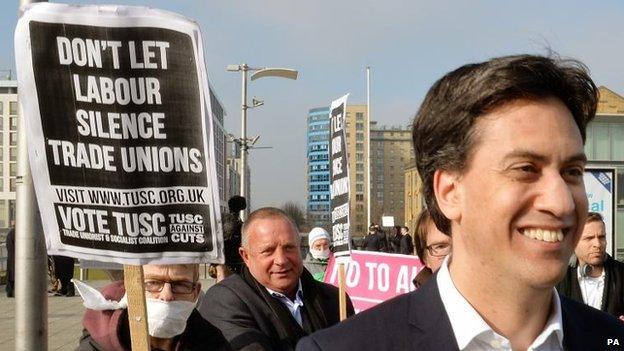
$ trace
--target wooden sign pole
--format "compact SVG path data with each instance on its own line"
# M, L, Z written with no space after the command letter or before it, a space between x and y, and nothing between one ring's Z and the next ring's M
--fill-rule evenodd
M146 305L144 287L143 271L142 266L128 265L124 265L124 283L126 291L128 303L128 316L131 338L131 349L134 351L150 351L148 332Z
M345 276L345 264L340 262L339 267L339 301L340 321L346 320L347 316L347 306L346 299Z

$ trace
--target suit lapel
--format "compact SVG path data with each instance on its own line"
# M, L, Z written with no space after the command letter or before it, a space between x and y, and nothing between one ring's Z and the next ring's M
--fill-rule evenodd
M439 292L435 274L419 289L418 293L412 294L412 298L410 299L409 314L408 318L411 329L409 333L410 345L413 345L415 350L458 350L456 339L446 311L442 302Z

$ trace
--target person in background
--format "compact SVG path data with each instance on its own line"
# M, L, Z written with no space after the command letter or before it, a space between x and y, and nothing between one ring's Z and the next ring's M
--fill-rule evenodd
M300 249L300 237L296 226L286 213L277 208L265 207L252 212L243 225L240 253L245 263L241 273L232 275L213 286L206 293L199 310L206 319L221 330L234 349L239 350L293 350L299 339L313 332L339 323L339 300L338 289L332 285L316 281L308 271L304 269ZM352 315L354 311L350 300L347 296L347 315Z
M451 247L451 238L438 230L435 224L432 220L428 210L424 208L419 215L416 222L416 230L415 245L416 253L424 267L417 275L412 282L416 288L420 288L441 266L445 257L449 254Z
M199 266L195 264L176 264L174 265L147 265L143 266L150 349L166 351L173 350L231 350L230 345L219 330L203 318L196 309L196 304L201 291L201 283L199 283ZM94 305L85 312L83 319L83 334L80 339L78 351L130 351L131 347L127 308L121 306L116 309L96 309ZM125 296L126 290L123 281L117 281L102 288L102 294L105 299L120 302Z
M240 274L243 263L238 251L241 244L241 230L243 223L240 217L240 212L244 210L247 206L245 198L236 194L228 200L228 207L230 212L223 215L222 219L224 242L224 248L225 264L212 264L209 271L211 277L215 278L217 282L232 274Z
M382 236L379 226L373 223L369 228L368 234L364 239L362 245L363 250L367 251L386 252L387 250L387 243L385 235Z
M624 263L617 261L607 254L606 249L607 245L605 224L602 216L598 213L590 212L584 226L583 232L574 252L578 262L567 269L566 276L557 286L557 290L560 294L603 311L624 320Z
M331 238L328 232L324 229L319 227L315 227L308 233L308 240L309 250L304 260L304 266L312 275L317 281L323 281L324 279L330 253Z
M52 256L54 264L54 273L56 277L60 283L60 287L58 291L55 295L60 296L65 296L70 297L75 296L75 292L74 285L71 281L73 277L74 271L74 259L70 257L56 255Z
M414 253L414 242L410 234L409 233L409 228L406 226L402 226L401 229L402 238L401 245L401 254L409 255L413 255Z
M6 238L7 258L7 272L6 295L9 299L14 297L15 279L15 228L16 227L12 226L8 233Z
M389 252L400 254L408 255L412 255L414 248L411 236L408 233L408 228L396 225L392 230L394 232L389 241L390 243L391 251Z

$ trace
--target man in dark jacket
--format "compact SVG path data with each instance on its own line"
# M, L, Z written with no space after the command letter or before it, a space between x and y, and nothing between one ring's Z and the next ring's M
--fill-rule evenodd
M208 290L199 309L203 316L222 331L235 350L293 350L299 339L313 332L330 326L339 322L339 303L338 288L315 280L303 266L300 250L300 239L295 225L283 211L275 208L262 208L252 213L243 225L241 255L245 263L241 274L230 276ZM348 315L353 314L353 307L348 299Z
M606 253L606 230L602 216L598 213L590 212L586 221L582 235L575 249L575 253L578 259L578 263L572 267L568 267L565 278L558 284L557 289L560 294L582 303L587 304L624 320L624 263L615 260Z
M198 281L199 271L197 264L178 265L144 265L144 279L151 350L232 350L220 331L203 318L195 308L196 301L201 291L201 285ZM101 310L87 309L83 319L83 332L78 350L83 351L97 350L108 351L131 351L127 308L120 308L112 310ZM126 292L123 281L117 281L103 288L102 293L107 300L121 301Z
M381 231L378 225L372 224L369 228L369 233L364 239L362 245L363 250L369 251L384 252L388 252L387 243L388 245L385 235L382 235Z
M582 63L572 60L530 55L514 55L465 65L446 74L431 87L414 119L412 137L418 172L422 180L422 193L436 227L452 239L451 251L435 274L421 288L375 306L339 324L301 339L298 350L475 350L498 349L529 350L599 350L620 348L624 341L624 323L605 313L558 295L554 285L563 278L568 261L581 234L587 215L588 201L583 182L583 172L587 159L584 149L587 124L594 118L598 100L598 90Z
M7 258L7 274L6 295L10 298L14 297L15 279L15 227L13 226L9 231L6 238Z

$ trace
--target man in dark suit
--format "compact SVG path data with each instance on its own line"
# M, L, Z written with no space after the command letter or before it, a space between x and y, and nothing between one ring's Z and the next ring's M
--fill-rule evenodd
M275 208L263 208L252 212L243 225L240 253L245 264L240 274L232 275L215 285L207 291L199 310L209 322L218 327L235 350L293 350L299 339L313 332L330 326L339 322L339 300L338 291L335 287L315 280L309 272L304 269L300 249L300 238L296 226L284 212ZM348 315L353 315L353 307L349 299L348 304Z
M624 263L615 260L606 253L606 230L604 220L599 213L590 212L586 221L582 235L575 249L575 253L578 260L577 264L567 269L566 275L557 287L559 293L576 301L586 304L624 320Z
M598 98L597 89L583 65L576 61L529 55L519 55L496 58L480 63L463 66L445 75L429 91L415 118L413 129L413 140L418 171L423 181L423 194L432 218L439 230L452 237L452 249L437 273L418 290L381 304L338 325L301 339L298 350L481 350L485 349L544 350L596 350L624 344L624 324L607 314L558 296L554 286L564 275L566 265L581 234L587 213L588 204L582 176L586 161L583 149L586 125L595 115Z

